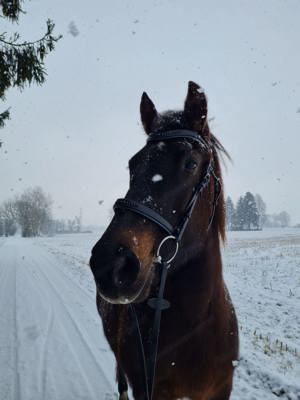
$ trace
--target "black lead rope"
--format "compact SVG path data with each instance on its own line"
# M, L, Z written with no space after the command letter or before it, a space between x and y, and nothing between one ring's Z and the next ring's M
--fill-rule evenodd
M169 308L169 302L163 298L165 286L169 264L164 262L160 264L160 285L159 290L158 297L149 299L147 303L149 306L155 310L154 317L153 326L150 332L149 339L149 354L146 359L144 348L140 327L135 307L131 304L130 306L134 317L135 324L137 329L140 345L143 362L144 371L145 375L145 382L146 400L152 400L153 396L153 392L155 376L157 354L158 350L158 341L160 329L161 314L162 310Z
M147 364L146 359L143 342L141 333L138 319L137 315L136 310L133 304L132 303L129 305L134 318L134 321L138 336L140 347L142 358L143 368L145 383L145 399L149 400L149 392L148 381ZM120 391L119 394L121 395Z
M155 309L154 319L153 326L152 330L150 334L149 347L149 358L147 363L148 369L148 385L149 399L152 400L153 394L153 390L155 377L156 363L158 346L158 342L160 327L161 315L161 311L169 307L169 302L163 298L164 290L167 276L168 266L166 263L161 263L161 276L159 292L157 298L152 298L148 300L148 304L150 307Z

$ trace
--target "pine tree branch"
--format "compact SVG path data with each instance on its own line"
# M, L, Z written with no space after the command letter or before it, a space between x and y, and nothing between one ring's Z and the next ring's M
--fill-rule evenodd
M6 18L12 21L13 22L18 22L19 17L20 13L26 14L25 13L21 7L21 2L24 0L0 0L0 6L3 16L0 17Z
M55 25L49 18L46 23L47 29L43 37L37 40L29 42L20 42L20 34L14 33L12 37L8 38L6 33L0 33L0 99L5 101L5 94L8 89L15 86L21 90L33 83L40 85L44 83L46 78L46 72L44 62L45 56L54 50L56 42L61 39L62 35L56 36L52 36ZM24 12L21 7L22 0L0 0L0 12L3 11L0 17L9 19L13 22L17 22L20 14ZM5 125L5 120L9 119L9 110L0 113L0 129Z
M0 35L0 42L1 42L6 45L14 47L20 47L34 45L43 41L47 38L49 34L47 32L41 39L31 42L26 42L26 41L22 43L16 43L12 41L10 42L7 41L2 38L2 35ZM59 40L60 37L56 38L54 39L56 39L55 41Z
M5 124L5 120L11 119L10 118L10 113L8 108L7 110L6 110L0 114L0 128L3 128ZM1 141L0 143L2 143Z
M15 41L19 39L19 34L15 33L13 39L12 37L11 41L7 41L3 38L5 38L5 33L1 34L0 35L0 42L8 46L17 47L32 46L43 42L48 39L53 41L56 42L62 38L62 34L56 37L51 36L52 33L55 26L55 25L51 20L47 20L47 31L42 38L35 41L29 42L26 41L22 43L15 43Z
M33 42L15 43L15 41L19 39L19 35L15 34L13 38L9 41L4 38L4 34L0 35L0 44L3 43L2 48L0 45L0 75L2 78L0 81L0 97L3 101L5 98L5 92L11 87L17 87L22 90L27 83L29 85L33 83L40 85L45 82L46 74L44 66L44 59L47 54L54 50L55 44L62 36L53 37L52 33L55 25L51 20L47 20L47 31L41 39Z

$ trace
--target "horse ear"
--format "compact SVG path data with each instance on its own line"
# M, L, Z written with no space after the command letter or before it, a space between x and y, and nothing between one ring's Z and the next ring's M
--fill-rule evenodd
M188 91L184 106L184 114L188 122L192 129L201 133L205 135L210 133L207 126L207 100L205 94L203 90L199 85L194 82L190 81L188 84Z
M157 115L157 112L153 103L149 97L148 96L146 92L143 92L141 99L140 108L141 120L145 131L148 135L151 132L152 126L153 121Z

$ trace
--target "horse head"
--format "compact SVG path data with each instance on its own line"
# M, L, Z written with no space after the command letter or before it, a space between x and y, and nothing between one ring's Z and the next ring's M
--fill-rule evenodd
M151 209L172 227L180 227L190 201L197 189L210 171L210 175L200 195L196 200L191 220L187 225L182 237L172 273L191 257L197 248L207 242L209 235L224 235L224 223L223 194L217 193L215 181L221 182L220 168L216 151L224 148L210 132L207 115L207 99L202 89L195 82L189 82L186 100L182 111L169 111L159 114L147 94L143 93L140 105L141 120L148 139L146 145L129 160L130 184L125 198L127 204L134 203ZM115 207L115 215L103 235L93 248L90 264L96 283L99 295L108 302L118 304L145 301L156 281L156 273L155 262L157 250L161 242L168 234L168 228L164 229L142 213L134 212L132 208L126 210L123 203L123 207ZM167 241L163 250L166 257L173 252L176 240L175 233L175 241ZM192 132L193 136L177 135L171 132ZM216 194L221 197L215 210ZM168 140L164 140L165 133Z

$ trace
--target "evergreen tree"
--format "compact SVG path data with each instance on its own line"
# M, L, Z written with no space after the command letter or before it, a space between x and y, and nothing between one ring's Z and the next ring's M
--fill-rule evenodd
M235 226L235 209L234 204L231 198L228 196L226 200L225 206L226 208L226 228L229 230L233 230Z
M235 229L238 230L243 230L245 226L245 204L244 199L241 195L238 200L236 208L235 221Z
M244 204L244 226L249 230L254 229L252 228L258 229L259 225L259 213L257 208L255 199L252 193L248 192L245 195L243 200Z
M1 207L0 209L0 236L4 236L5 232L4 231L4 216L3 218Z
M5 94L9 88L16 87L21 90L33 83L40 85L44 83L46 75L44 60L47 54L54 50L55 44L62 36L53 37L54 24L51 20L47 20L46 27L46 31L43 37L38 40L32 42L20 41L20 35L16 32L8 37L6 32L0 34L0 100L5 101ZM20 14L24 12L21 7L22 0L0 0L0 18L6 18L12 22L18 22ZM0 128L4 126L5 122L11 116L8 109L0 113Z

